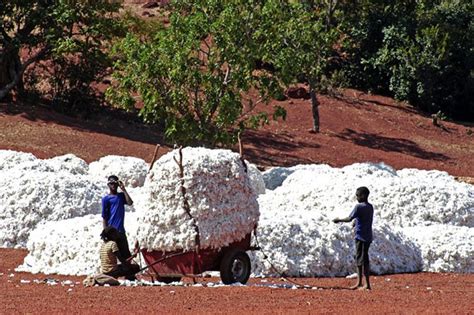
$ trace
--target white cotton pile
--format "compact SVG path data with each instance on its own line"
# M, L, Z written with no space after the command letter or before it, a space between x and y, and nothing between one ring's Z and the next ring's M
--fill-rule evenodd
M35 160L36 160L36 158L33 154L29 153L19 152L11 150L0 150L0 172L6 171L12 168L16 167L20 164L27 162L31 162Z
M265 182L262 174L258 168L253 164L246 161L247 168L247 172L249 176L251 185L254 190L257 194L264 194L266 190L265 186Z
M72 155L67 155L45 160L28 158L13 166L7 164L8 171L2 171L0 175L0 247L24 247L28 238L30 231L40 223L48 221L55 221L100 212L100 195L101 189L91 181L89 177L81 174L87 173L87 164L82 160Z
M333 213L309 209L305 210L292 208L294 204L285 209L277 209L267 206L272 203L268 200L276 197L267 194L259 198L261 206L261 218L259 224L257 238L260 246L278 271L290 276L300 277L329 276L340 276L352 273L354 269L354 236L349 224L343 225L337 225L331 222ZM422 266L421 256L415 244L402 234L394 232L385 224L376 224L374 228L374 241L371 246L371 270L378 274L390 273L413 272L420 271ZM260 253L252 254L253 273L257 275L279 275L263 257Z
M179 159L179 152L175 150L166 154L156 161L152 170L143 187L149 196L145 202L148 206L141 206L139 210L139 228L138 235L143 247L150 249L164 250L191 249L196 245L196 233L194 227L198 226L201 248L219 248L241 239L247 234L251 232L258 220L259 213L256 193L252 187L239 155L227 150L213 150L202 148L185 148L181 151L183 155L184 185L186 192L186 197L192 218L185 211L183 196L181 190L181 181L179 167L173 158Z
M87 215L87 216L54 222L49 222L39 225L36 229L32 231L28 241L27 246L29 253L25 258L23 264L18 267L15 271L20 271L36 273L72 275L88 275L100 273L100 258L99 253L102 242L100 235L102 228L102 219L100 215ZM134 243L136 230L136 217L134 213L126 213L125 220L125 226L130 246Z
M424 264L423 271L438 272L451 272L474 273L474 228L454 226L443 224L437 224L430 226L422 226L405 228L403 231L407 236L413 239L420 249Z
M406 226L429 225L435 223L443 223L463 226L474 227L474 186L456 181L453 177L444 172L436 171L425 171L410 169L405 169L398 172L384 164L359 163L340 168L333 168L327 165L305 165L293 167L288 169L276 169L271 177L272 170L265 172L264 176L274 178L273 183L278 182L275 178L282 174L280 187L274 190L279 195L285 194L290 198L311 198L312 202L306 202L298 205L306 208L321 209L333 212L340 216L349 214L355 203L355 189L360 186L367 186L371 192L369 199L376 209L375 215L378 219L395 226ZM275 202L285 203L288 201L279 199ZM298 193L303 187L306 194Z
M267 183L277 188L259 196L261 219L259 223L260 244L280 267L288 273L296 276L300 274L308 275L312 274L325 275L346 274L353 269L353 249L348 250L354 236L347 225L335 225L330 221L335 217L347 217L356 203L355 189L360 186L367 186L371 192L369 199L375 209L374 242L371 248L371 253L374 271L379 273L411 271L421 270L422 262L426 265L419 246L399 232L395 232L399 228L411 226L422 226L444 223L448 226L457 225L474 226L474 186L458 182L444 172L434 171L404 170L398 172L384 164L359 163L341 168L333 168L327 165L310 165L298 166L287 169L280 168L263 173ZM275 273L257 257L253 259L257 267L254 272L264 274ZM462 271L455 266L448 264L447 270ZM454 243L454 233L445 238L451 238ZM462 272L470 272L468 268Z
M101 181L106 182L108 176L113 175L118 176L121 181L123 181L126 186L135 187L139 187L143 186L149 166L143 159L132 157L110 155L101 158L97 161L90 163L89 168L89 174L92 176L97 178Z

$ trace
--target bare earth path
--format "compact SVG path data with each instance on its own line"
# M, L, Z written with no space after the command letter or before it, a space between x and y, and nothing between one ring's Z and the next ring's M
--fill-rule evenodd
M309 278L296 280L305 284L325 288L317 290L297 290L281 288L268 288L271 283L283 286L284 282L276 278L259 279L251 279L250 284L244 287L138 287L98 287L86 288L76 282L82 281L83 277L79 277L20 273L14 272L14 268L21 263L26 254L26 250L0 249L0 294L2 301L0 308L0 314L25 313L172 313L201 313L300 314L314 313L333 314L361 313L370 314L390 313L403 314L472 314L474 310L474 275L421 273L417 274L389 275L373 277L373 290L369 292L363 291L352 291L344 289L354 281L342 278ZM60 284L53 286L33 281L54 277ZM216 278L197 279L199 283L218 282ZM71 280L74 285L62 285L61 281Z

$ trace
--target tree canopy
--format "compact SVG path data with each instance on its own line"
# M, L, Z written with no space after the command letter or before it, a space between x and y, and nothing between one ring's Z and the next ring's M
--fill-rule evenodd
M311 97L314 131L319 131L318 95L329 85L355 88L391 96L408 102L424 111L462 120L474 120L474 3L468 0L401 0L363 0L357 1L335 0L257 0L241 1L191 0L173 1L168 9L170 17L168 26L156 21L151 23L137 17L132 24L128 16L118 11L121 6L115 1L14 0L0 2L0 100L14 92L21 94L24 89L33 89L41 82L40 94L49 96L60 107L83 103L86 109L93 103L82 95L92 95L91 84L104 76L114 60L114 78L112 87L107 91L107 99L113 105L128 109L141 108L139 113L145 122L161 125L168 140L185 144L219 145L233 143L238 132L285 116L285 111L279 106L264 111L257 105L282 96L284 88L299 81L307 84ZM110 55L109 50L114 35L121 36ZM122 26L128 22L127 33Z
M146 122L162 124L168 139L181 143L195 143L213 145L226 144L235 142L237 133L246 127L256 126L269 120L265 112L252 113L257 103L246 97L247 93L253 91L259 94L261 103L267 101L271 96L281 92L282 87L278 78L270 72L263 69L256 71L256 64L262 55L259 34L262 12L265 1L202 1L179 1L174 4L170 18L170 25L157 30L148 36L129 34L116 48L118 60L115 65L115 77L119 84L109 89L108 96L111 101L126 108L134 107L138 99L144 103L140 113ZM274 118L284 116L284 110L275 107Z
M13 0L0 2L0 18L2 22L0 26L0 100L14 90L21 94L23 89L25 72L30 67L37 67L38 71L32 71L27 81L32 87L40 80L46 80L48 88L43 88L43 93L49 93L53 96L64 96L71 93L77 93L76 98L88 91L91 82L101 75L109 64L106 50L107 42L115 32L119 32L120 24L115 15L120 7L117 3L99 0L95 1L41 0ZM49 63L40 63L47 60Z

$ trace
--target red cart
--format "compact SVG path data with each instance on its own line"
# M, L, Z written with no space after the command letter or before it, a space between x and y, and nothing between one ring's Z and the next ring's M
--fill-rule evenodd
M141 252L147 265L144 269L148 269L155 274L157 280L163 282L169 283L175 281L180 281L183 276L195 277L206 271L220 271L220 275L223 283L228 284L239 282L244 284L248 281L251 271L251 266L249 257L246 252L248 250L256 250L259 248L251 246L251 232L241 240L232 243L225 247L218 249L201 249L198 251L179 251L165 252L157 250L148 251L147 249L142 249Z

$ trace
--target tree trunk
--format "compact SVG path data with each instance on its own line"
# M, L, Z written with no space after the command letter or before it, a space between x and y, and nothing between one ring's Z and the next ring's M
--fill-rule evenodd
M0 100L8 96L13 89L17 89L17 91L21 93L23 90L23 70L19 56L18 51L14 50L6 51L6 50L1 52L0 61Z
M319 109L319 103L314 86L311 82L310 85L310 91L311 103L313 122L313 127L312 131L318 133L319 133L320 129Z

